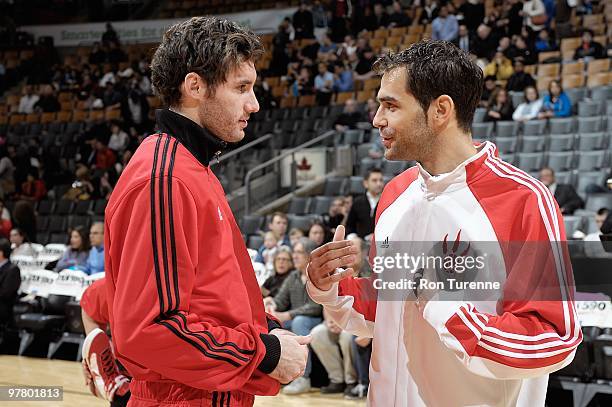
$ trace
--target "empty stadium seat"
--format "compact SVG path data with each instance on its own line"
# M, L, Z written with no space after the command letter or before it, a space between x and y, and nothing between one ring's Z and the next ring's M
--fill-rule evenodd
M487 123L472 123L472 138L478 140L483 140L490 139L492 136L494 128L494 123L491 122Z
M606 151L586 151L578 153L578 162L577 169L580 171L588 171L592 170L601 169L605 166L606 155Z
M329 196L317 196L312 198L310 209L309 213L314 214L322 215L328 213L330 207L332 202L335 197Z
M610 99L612 99L612 86L600 86L602 87L598 87L591 89L591 93L590 98L594 101L606 101Z
M523 123L523 135L543 135L545 131L546 125L546 120L531 120Z
M600 103L585 101L580 101L578 104L578 115L583 117L596 116L600 114Z
M383 160L382 165L382 170L384 175L394 176L399 174L402 172L406 169L406 162L402 161L393 161Z
M363 184L363 177L357 176L353 176L349 178L348 194L355 196L356 195L366 194L365 193L365 188Z
M567 237L571 237L575 231L580 230L582 230L582 226L583 218L580 216L572 216L564 215L563 218L564 223Z
M550 119L549 124L549 129L550 133L555 134L567 134L572 133L574 126L574 119L570 117L571 118L554 118Z
M514 121L497 121L496 126L495 133L497 137L503 137L516 136L518 133L519 123Z
M577 146L578 150L583 151L600 150L604 148L606 137L605 133L600 132L598 133L588 133L578 134L578 144Z
M573 175L571 171L562 171L555 173L555 178L557 183L562 184L573 184ZM538 179L538 176L534 177Z
M356 151L357 156L356 157L357 161L360 161L361 159L369 156L369 152L373 147L373 143L365 143L357 146L357 153Z
M496 137L495 142L496 145L500 153L512 153L516 151L517 143L518 138L513 136L511 137Z
M597 336L593 342L593 350L595 370L596 378L604 380L612 380L612 330L608 328L601 335Z
M612 194L608 193L598 193L594 194L588 194L585 205L585 209L595 212L602 208L607 208L612 209Z
M348 145L357 145L363 143L364 134L364 130L358 129L350 129L343 132L341 140L341 144Z
M260 216L256 215L244 215L242 218L241 227L241 231L246 234L250 235L258 233L263 225L264 218Z
M55 202L50 200L40 200L37 206L37 211L39 215L43 215L44 216L53 214L55 206Z
M568 170L572 168L574 153L572 152L548 152L548 161L547 166L551 168L556 172Z
M574 134L550 134L548 141L548 151L555 152L561 152L574 150L573 149L575 141L575 138Z
M519 153L517 159L517 166L522 169L526 171L536 171L542 168L543 165L544 155L543 153Z
M578 117L578 126L577 131L580 133L590 133L597 132L601 131L602 125L602 117Z
M477 108L475 112L473 122L476 123L480 123L484 122L484 119L486 115L486 109L484 108Z
M100 199L95 201L93 211L95 215L97 215L104 216L104 212L108 201L104 199Z
M542 134L537 136L523 136L521 144L521 152L526 153L532 153L544 151L546 140Z
M251 249L257 250L262 246L264 242L264 238L259 235L256 234L248 236L247 245L247 247Z
M325 180L323 195L328 196L344 195L346 187L346 182L347 178L345 177L327 177Z
M593 184L598 185L603 184L606 174L602 171L581 171L577 172L576 179L576 190L579 195L586 198L586 186Z
M288 210L288 213L300 215L305 214L308 212L309 197L301 197L295 196L291 198Z
M289 229L293 228L297 228L303 230L301 231L307 232L316 217L314 217L307 215L301 215L303 216L288 214L289 225Z
M360 161L359 168L359 174L363 176L367 173L369 169L375 168L380 168L382 163L382 159L374 159L367 157Z
M65 200L62 199L57 202L55 209L55 214L62 215L67 215L73 213L74 203L73 201Z

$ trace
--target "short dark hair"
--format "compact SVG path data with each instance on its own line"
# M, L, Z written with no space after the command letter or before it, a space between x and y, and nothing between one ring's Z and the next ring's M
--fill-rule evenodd
M595 213L600 216L602 215L605 215L609 213L609 209L606 207L602 207Z
M375 73L382 74L399 67L405 67L407 71L407 77L406 90L415 97L426 114L432 101L442 95L449 95L455 104L456 116L459 127L465 131L470 131L475 111L479 103L483 87L483 71L470 58L468 54L450 42L442 41L423 40L416 43L401 52L387 54L378 59L374 65Z
M227 74L241 63L248 60L256 61L263 53L263 46L259 38L249 30L240 27L237 23L214 17L194 17L188 20L173 25L164 34L161 42L154 54L151 63L151 74L152 84L156 93L165 105L172 106L177 105L181 98L180 86L187 74L191 72L197 73L207 85L210 96L214 95L215 88L226 81Z
M5 238L0 238L0 251L2 252L5 259L9 259L11 254L12 249L11 248L11 243Z
M270 223L272 223L273 222L275 217L281 217L279 218L286 220L284 221L288 221L288 217L286 213L278 211L273 213L272 214L270 218Z
M383 174L382 170L380 168L376 167L366 170L368 171L365 173L364 180L368 180L372 174L378 173Z

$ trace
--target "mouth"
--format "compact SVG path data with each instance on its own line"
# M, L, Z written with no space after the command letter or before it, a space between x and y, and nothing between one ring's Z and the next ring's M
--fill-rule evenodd
M240 119L242 120L239 120L239 122L243 128L247 127L248 123L248 120L244 119Z
M382 142L386 149L390 148L391 144L393 143L393 139L391 138L381 137Z

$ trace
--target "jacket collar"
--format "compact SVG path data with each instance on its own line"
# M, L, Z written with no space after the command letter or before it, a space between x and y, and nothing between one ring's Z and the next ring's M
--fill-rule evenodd
M212 159L219 156L223 150L227 148L227 143L214 136L211 132L186 117L167 109L157 109L156 114L157 130L176 138L202 165L207 166Z

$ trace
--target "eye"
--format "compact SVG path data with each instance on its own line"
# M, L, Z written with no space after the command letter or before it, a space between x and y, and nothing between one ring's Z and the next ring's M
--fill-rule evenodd
M245 93L247 90L247 85L241 85L239 88L240 93Z

